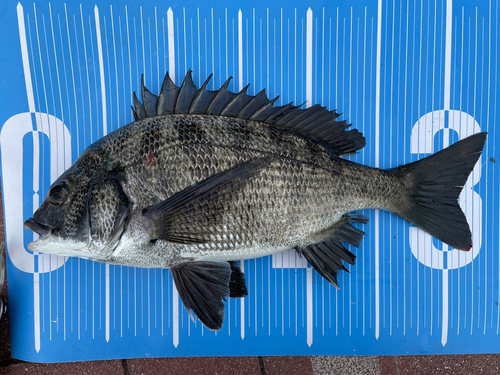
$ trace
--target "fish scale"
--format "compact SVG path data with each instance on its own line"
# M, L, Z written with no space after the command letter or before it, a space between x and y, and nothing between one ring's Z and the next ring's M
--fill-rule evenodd
M184 174L183 179L167 177L151 179L142 162L143 156L123 168L125 172L139 176L157 189L163 186L173 186L167 194L171 195L214 174L228 169L256 157L276 158L283 161L271 167L273 183L267 186L263 180L260 189L254 189L252 184L245 192L246 200L241 200L241 206L235 205L234 210L254 214L242 224L247 230L246 234L252 241L252 246L269 247L262 255L267 254L276 247L283 249L296 245L299 239L303 241L316 231L332 224L344 213L353 209L340 205L338 212L335 208L335 171L342 169L338 164L347 162L332 157L328 151L301 138L274 129L264 128L259 124L243 120L226 121L224 117L211 117L198 115L192 117L187 121L182 121L186 116L163 116L164 126L157 122L153 125L166 129L175 128L179 138L174 142L152 150L157 155L157 160L160 170L165 170L160 166L165 165ZM144 193L140 184L129 184L128 193L140 209L156 203ZM117 154L116 159L123 160L118 151L132 149L135 138L128 138L128 132L123 132L123 142L112 142L109 150L109 154ZM140 134L151 132L151 123L145 119L135 123L134 133ZM286 239L276 238L273 243L261 243L258 236L271 237L263 228L270 228L269 233L286 233ZM197 254L197 258L214 257L213 253L206 254L192 245L188 250L183 252L189 258ZM248 210L244 205L253 205L256 200L266 204L266 210L260 210L260 217L253 210ZM287 135L290 139L285 149L272 140L278 137L276 133L283 134L279 137L284 140ZM311 225L306 228L302 225L294 225L302 217L307 217ZM272 203L259 197L259 192L270 190L268 198ZM243 134L248 142L238 142L233 133ZM276 225L278 217L288 217L287 221L283 222L284 228ZM229 232L239 229L233 228L232 223L226 223L225 229ZM317 147L316 153L308 153L303 150ZM341 190L340 201L348 198ZM201 162L204 156L211 160L207 163ZM218 227L217 234L223 233L222 227ZM230 255L226 253L216 257L226 257ZM296 165L292 165L290 159L295 159ZM107 150L107 144L103 142L102 147ZM141 201L141 197L147 197L147 201ZM194 126L199 132L191 131ZM157 196L159 202L164 196ZM225 154L218 151L224 148ZM196 175L195 171L203 172ZM120 134L114 135L120 139ZM304 168L310 168L305 173ZM169 120L175 124L168 124ZM178 182L171 185L171 181ZM362 207L358 204L355 208ZM269 210L273 206L274 211Z
M380 208L396 213L448 244L462 250L470 250L472 245L470 229L457 201L461 189L481 153L486 137L484 133L477 134L423 160L389 170L371 168L345 160L341 156L360 150L366 142L362 134L344 121L337 121L338 114L318 105L303 110L294 105L274 106L275 99L269 100L263 91L256 96L228 91L229 80L217 91L206 90L208 80L198 90L189 72L180 88L166 76L159 96L154 95L141 85L142 102L134 95L134 122L118 129L91 145L68 170L55 181L42 205L24 225L40 234L41 238L28 246L30 250L83 257L106 263L149 268L170 268L183 303L211 330L221 329L224 318L224 299L244 297L247 293L244 276L235 260L255 258L294 248L324 277L336 287L338 271L345 270L343 262L354 264L355 256L343 244L358 246L365 232L354 226L365 224L368 217L348 213L367 208Z

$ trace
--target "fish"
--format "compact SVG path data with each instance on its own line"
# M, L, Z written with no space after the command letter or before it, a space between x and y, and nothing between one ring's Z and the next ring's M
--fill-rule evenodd
M50 187L42 204L24 226L41 236L27 246L29 250L66 256L74 256L104 263L134 267L170 269L181 300L193 319L193 313L209 330L220 331L224 321L224 303L228 298L244 298L248 293L239 260L266 256L289 249L295 249L327 281L338 288L337 277L339 271L346 271L345 263L354 265L356 256L345 246L358 247L365 233L359 227L368 222L368 217L355 212L364 209L383 209L396 214L452 247L466 251L472 248L471 230L458 203L458 197L481 153L486 140L486 133L477 133L419 161L386 170L358 164L344 157L364 148L366 141L362 133L343 120L337 112L317 104L304 109L292 103L280 106L275 105L277 98L269 100L264 90L255 95L248 95L248 86L236 93L229 91L230 78L217 90L207 90L211 74L200 88L195 86L190 69L179 87L166 73L159 95L152 94L141 81L141 101L134 92L132 109L135 121L117 129L89 146L70 167Z

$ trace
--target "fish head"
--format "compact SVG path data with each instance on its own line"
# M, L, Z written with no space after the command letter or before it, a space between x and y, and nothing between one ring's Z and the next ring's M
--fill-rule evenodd
M51 186L42 204L30 219L25 221L24 226L40 235L40 238L28 244L28 250L65 256L75 256L89 259L104 260L111 254L118 244L127 226L129 210L128 200L124 194L118 181L118 174L115 167L108 163L93 152L84 152L74 165L60 176Z
M33 230L40 238L28 244L28 250L67 256L91 257L86 252L90 247L90 234L88 206L88 187L83 184L77 170L72 168L60 176L50 187L44 201L31 218L24 222L25 228Z

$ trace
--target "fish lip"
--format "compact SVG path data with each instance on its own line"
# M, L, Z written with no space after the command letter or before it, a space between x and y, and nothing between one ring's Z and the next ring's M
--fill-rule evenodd
M24 222L24 227L31 230L40 235L40 237L27 245L28 250L33 252L37 251L42 253L63 256L77 256L86 259L92 259L92 256L82 256L82 253L89 245L75 249L70 249L70 244L64 242L54 235L54 229L44 224L40 223L31 218Z
M38 234L43 238L44 238L51 234L53 229L46 225L37 222L32 219L34 218L30 218L24 222L24 228L29 229Z

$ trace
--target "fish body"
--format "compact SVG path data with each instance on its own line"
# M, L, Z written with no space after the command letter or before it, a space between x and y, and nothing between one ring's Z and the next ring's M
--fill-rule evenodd
M167 76L159 96L153 95L142 86L142 103L135 98L135 122L118 129L91 145L79 158L51 187L43 204L24 225L40 234L41 238L27 246L33 251L83 257L107 263L150 268L170 268L183 303L210 329L220 330L224 317L224 297L242 297L247 294L244 278L236 260L259 257L294 248L307 259L316 270L335 286L338 271L344 269L342 261L354 264L355 257L341 242L357 246L364 233L351 224L368 222L366 216L346 214L364 208L380 208L396 213L454 247L467 251L472 246L470 229L456 200L484 145L485 133L478 134L424 160L391 170L371 168L342 159L342 155L354 152L364 146L365 138L356 130L347 130L347 124L336 120L338 115L318 106L305 110L292 106L274 107L265 95L247 96L245 90L237 94L229 92L226 84L218 91L206 91L207 80L200 90L193 85L190 71L181 87L175 86Z

